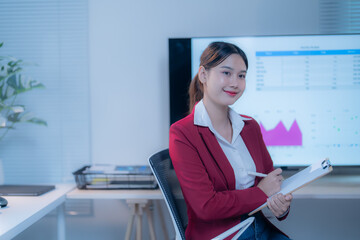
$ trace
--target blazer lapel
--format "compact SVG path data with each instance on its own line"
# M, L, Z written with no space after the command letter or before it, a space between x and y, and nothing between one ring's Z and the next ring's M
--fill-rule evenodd
M245 127L246 126L246 122L245 120L245 125L244 127L240 134L252 158L255 164L256 170L258 172L264 173L264 167L262 163L261 149L259 149L258 139L256 134L254 134L255 131L249 127ZM260 178L256 177L255 182L256 186Z
M214 159L227 182L228 188L231 189L235 189L235 177L233 169L222 149L213 133L206 127L204 127L198 126L198 130L200 135L201 136L204 143Z

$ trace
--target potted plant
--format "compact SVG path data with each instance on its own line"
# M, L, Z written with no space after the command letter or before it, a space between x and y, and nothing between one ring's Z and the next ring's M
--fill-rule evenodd
M22 123L30 123L42 125L47 125L46 121L35 117L31 112L27 111L25 105L17 102L18 95L34 89L44 88L44 85L33 79L23 74L23 68L26 64L23 61L10 56L0 56L0 143L7 134L9 130L15 129L15 125ZM0 160L0 184L3 179L2 165ZM0 48L3 47L3 43L0 43Z

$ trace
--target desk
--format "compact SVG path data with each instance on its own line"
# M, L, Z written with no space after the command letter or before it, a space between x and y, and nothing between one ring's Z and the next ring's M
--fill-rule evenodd
M68 199L112 199L125 200L130 208L132 213L131 218L129 219L126 233L125 238L126 240L130 239L130 236L135 218L137 219L136 239L142 239L142 226L141 222L143 210L147 213L147 215L151 239L156 240L155 234L151 211L150 212L150 207L152 203L152 200L159 200L163 199L162 192L158 189L152 190L137 190L133 189L129 190L84 190L74 189L66 195ZM168 235L166 229L165 222L162 215L160 210L160 217L162 228L166 238Z
M8 196L4 197L8 200L8 206L0 209L0 240L4 240L11 239L36 222L50 212L56 208L58 209L58 240L65 240L65 224L63 204L66 199L66 193L74 188L74 184L60 184L53 190L40 196Z
M329 175L315 181L293 193L293 197L299 199L360 199L360 176L356 176L354 175L350 176L342 175Z
M303 188L293 193L294 198L289 216L285 221L279 221L270 213L266 213L273 224L280 229L285 231L293 239L359 239L360 232L358 216L360 213L360 208L357 203L360 199L360 176L333 175L330 173L329 175L319 179Z
M54 209L58 208L58 239L61 240L65 239L65 223L63 204L65 196L70 199L122 199L127 201L133 212L133 216L129 222L133 220L134 214L143 208L144 204L150 203L147 201L164 199L160 190L84 190L74 189L75 185L70 185L56 185L56 189L39 197L6 197L9 202L8 207L0 209L0 240L4 240L11 239ZM346 176L330 175L322 178L297 191L293 194L295 199L360 199L360 176ZM141 229L141 225L137 224L137 230ZM136 210L135 205L139 206Z
M301 189L293 193L294 199L360 199L360 176L328 175L313 182ZM82 199L116 199L133 200L141 202L141 199L163 199L160 190L81 190L75 189L67 194L67 198ZM128 228L133 219L133 218L129 219ZM138 223L137 228L141 230L141 227ZM128 203L134 212L134 205L132 208L128 201ZM126 234L130 234L128 230Z
M122 200L135 199L144 199L159 200L163 199L162 193L159 189L151 190L116 190L110 189L112 190L81 190L77 188L66 194L66 197L70 199L118 199Z

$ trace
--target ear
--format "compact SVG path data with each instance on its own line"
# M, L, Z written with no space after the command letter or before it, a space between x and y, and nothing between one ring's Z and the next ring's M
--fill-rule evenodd
M199 69L198 73L199 81L203 84L206 82L208 73L207 74L207 70L202 66L200 66Z

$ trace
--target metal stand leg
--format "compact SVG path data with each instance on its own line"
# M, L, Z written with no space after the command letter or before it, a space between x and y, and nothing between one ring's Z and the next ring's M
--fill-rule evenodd
M64 236L66 235L65 228L65 203L61 203L57 208L57 239L60 240L65 240L66 237Z

